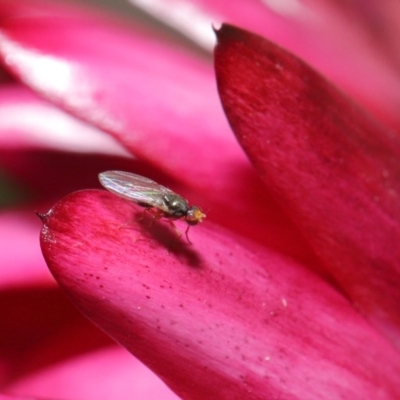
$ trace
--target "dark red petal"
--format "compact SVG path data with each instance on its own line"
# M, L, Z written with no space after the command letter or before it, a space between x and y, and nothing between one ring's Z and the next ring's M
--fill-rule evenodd
M217 33L218 44L215 51L215 64L220 94L227 116L240 142L259 171L266 184L274 190L283 207L303 231L324 264L327 271L359 309L400 348L400 171L400 141L397 135L381 127L347 98L300 60L265 39L225 24Z
M353 399L377 398L391 400L400 396L398 381L400 361L395 350L355 312L345 299L323 281L294 262L234 236L206 222L191 229L190 234L193 245L188 244L163 221L156 221L150 226L147 218L140 220L141 211L136 212L137 207L104 191L83 191L74 193L59 201L48 214L41 236L42 251L53 274L73 302L82 312L151 368L184 399L270 399L274 398L319 400L329 394L330 398Z
M36 285L33 281L31 287L11 288L3 288L0 292L0 313L2 323L0 333L0 358L1 368L0 385L1 389L12 384L16 380L36 372L42 368L50 368L54 364L88 351L110 344L110 339L91 324L72 306L57 287L49 288Z

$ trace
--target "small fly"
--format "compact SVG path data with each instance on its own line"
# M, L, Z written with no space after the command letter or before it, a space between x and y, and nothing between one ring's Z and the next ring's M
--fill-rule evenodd
M180 219L185 221L188 225L185 234L189 243L191 243L188 236L188 232L190 227L202 222L206 216L202 211L200 207L194 205L190 206L187 200L175 193L171 190L145 177L131 173L120 171L107 171L99 174L99 179L102 186L111 192L127 200L131 200L140 206L146 208L155 219L166 218L179 237L181 234L171 221Z

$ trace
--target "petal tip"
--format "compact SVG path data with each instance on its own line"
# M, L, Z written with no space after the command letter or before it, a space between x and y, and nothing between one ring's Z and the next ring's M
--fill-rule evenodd
M51 214L51 210L46 213L40 213L36 211L34 211L35 213L44 224L46 224L49 220Z

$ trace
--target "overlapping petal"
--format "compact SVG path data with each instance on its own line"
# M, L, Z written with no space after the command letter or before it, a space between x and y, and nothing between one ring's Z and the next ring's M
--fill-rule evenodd
M325 268L355 305L399 348L400 344L400 235L400 188L399 181L400 137L371 118L355 104L300 60L263 38L225 24L217 33L218 43L215 54L218 85L224 108L237 137L262 176L266 185L273 188L281 204L297 223L324 264Z
M15 211L0 214L0 241L2 249L0 276L0 290L26 287L35 285L54 286L54 281L48 272L40 250L37 245L37 230L40 225L38 220L32 216L33 212L21 211Z
M225 163L236 164L245 162L237 145L232 138L218 99L211 65L174 48L160 37L111 23L99 17L84 15L79 9L67 8L63 9L50 3L34 2L41 11L40 16L29 12L31 6L22 1L16 1L11 12L8 6L0 8L4 18L1 28L0 48L5 65L22 81L43 95L83 119L113 134L135 154L145 159L174 176L191 165L193 173L197 177L195 181L184 176L179 178L188 184L199 185L209 176L216 162L222 164L219 149L224 148ZM55 41L49 40L49 36L57 37ZM204 140L205 147L197 145ZM194 162L201 159L205 162Z
M400 362L394 349L354 311L347 301L315 275L288 259L230 235L215 226L205 225L194 227L190 233L193 245L187 244L160 220L151 224L133 211L131 205L107 192L95 191L80 191L63 198L45 217L41 238L42 251L53 274L75 305L89 318L156 372L180 397L194 399L226 398L233 399L287 398L294 399L322 399L328 393L333 397L355 400L369 398L394 399L400 395L397 379L400 372ZM131 217L131 226L124 226L127 216Z
M38 397L43 398L96 399L100 400L119 399L157 399L174 400L179 398L171 391L148 369L124 350L116 346L109 346L96 351L89 352L39 371L35 374L15 382L6 389L7 393L20 394L36 393ZM79 381L79 385L70 383Z
M32 284L29 288L26 283L18 287L2 287L0 293L0 310L2 318L2 328L0 332L0 343L1 365L0 385L2 391L13 383L52 365L84 352L111 344L110 338L105 335L91 324L75 309L61 292L52 285L40 285L32 278Z
M49 149L58 151L82 153L89 154L96 153L125 156L131 155L114 140L94 127L84 123L37 96L28 89L20 85L14 83L0 86L0 145L1 151L32 149L40 150Z
M89 16L78 9L62 7L38 0L29 3L19 0L0 6L0 12L5 15L0 28L0 52L7 67L22 81L48 99L82 119L110 133L139 158L176 181L173 188L210 211L210 218L246 235L302 260L310 260L310 252L291 222L260 186L258 178L232 136L218 98L211 64L174 48L159 37L105 21L102 17ZM270 226L267 234L262 225ZM31 11L37 7L41 11Z
M129 0L134 4L172 26L209 50L213 49L214 41L209 29L210 25L218 26L222 22L231 23L259 34L284 47L305 60L349 92L385 122L400 131L399 107L400 103L400 82L398 73L400 60L400 48L398 44L400 14L397 0L374 0L367 3L351 1L245 0L238 0L234 2L223 0L154 0L150 1Z
M138 218L135 207L105 193L96 191L75 193L59 202L46 217L42 237L43 251L54 275L75 304L92 320L151 367L183 398L268 398L319 399L328 393L346 399L394 399L400 397L397 381L400 372L397 354L379 333L369 326L334 289L293 261L271 252L271 247L311 264L315 262L303 233L319 255L327 274L396 343L398 318L393 307L399 299L397 284L398 194L395 161L399 154L398 139L362 116L355 107L300 62L277 52L268 78L256 79L258 66L265 67L261 41L255 47L256 56L248 62L227 50L224 61L236 63L237 71L218 69L229 82L222 90L226 109L242 143L269 183L265 191L231 135L216 95L213 73L207 61L197 59L141 29L123 26L87 12L42 1L6 1L0 5L0 55L5 66L20 80L55 105L51 105L20 88L0 96L0 106L7 109L0 121L0 131L9 133L16 126L15 136L1 138L0 146L17 151L28 144L34 148L34 157L25 149L18 166L6 149L3 161L26 178L30 162L38 168L31 176L36 188L45 182L43 193L57 195L65 176L67 192L75 179L92 187L98 168L110 162L123 165L126 160L90 158L53 151L54 147L66 148L46 125L46 120L16 118L18 107L27 116L52 115L51 125L59 127L59 133L74 131L76 150L91 149L96 139L85 143L87 131L105 130L141 159L127 166L155 178L203 206L208 214L207 222L190 230L193 247L178 238L166 223ZM360 39L352 42L363 50L345 66L303 41L295 26L317 27L304 21L293 22L269 13L271 26L296 48L308 52L346 83L372 103L370 107L392 122L397 119L398 80L386 59L374 59L374 46L365 47ZM26 372L63 351L79 336L84 350L89 330L63 330L62 340L40 346L29 356L25 350L12 367L26 362ZM93 354L79 360L19 381L14 387L28 389L51 379L70 379L97 361ZM215 3L209 5L243 20L256 9L253 2ZM263 249L215 226L211 219L266 245ZM23 261L19 270L31 274L42 284L43 277ZM81 176L78 160L87 165L92 182ZM8 286L29 282L10 272ZM349 36L340 29L332 42L342 44ZM62 168L46 173L46 166L56 159ZM274 191L285 211L269 199ZM267 15L264 7L259 5L259 22ZM324 133L320 142L303 140L318 138L317 128ZM308 37L321 44L328 36ZM292 140L283 140L279 132L292 134ZM289 214L302 230L297 230L285 214ZM258 111L272 105L264 117ZM374 62L366 67L365 54ZM342 116L344 107L352 118ZM354 65L365 66L362 74ZM42 145L51 151L36 151ZM57 106L73 114L71 118ZM99 363L98 373L106 372ZM343 54L353 55L344 47Z

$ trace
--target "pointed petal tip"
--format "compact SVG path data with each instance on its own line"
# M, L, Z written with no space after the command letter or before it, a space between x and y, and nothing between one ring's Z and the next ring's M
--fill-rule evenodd
M221 41L230 40L240 40L243 36L244 31L241 29L233 25L226 23L222 23L219 28L215 28L213 25L213 29L216 35L217 39L217 43L218 45Z
M51 210L50 210L46 213L40 213L36 211L34 211L35 213L44 224L48 223L51 213Z

